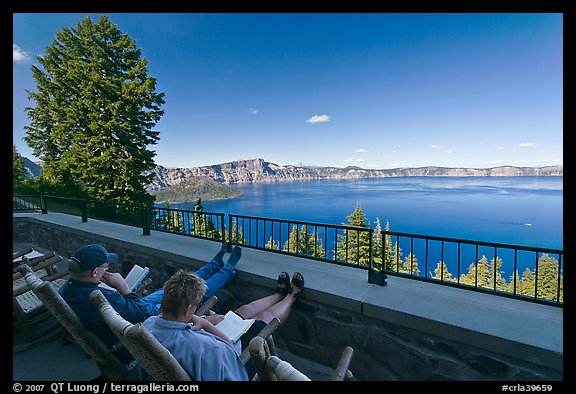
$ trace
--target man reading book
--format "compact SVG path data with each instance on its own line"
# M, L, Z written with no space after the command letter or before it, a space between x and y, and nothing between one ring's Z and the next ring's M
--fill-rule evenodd
M304 287L304 280L301 274L295 273L291 283L288 273L282 272L278 279L278 286L275 293L237 308L234 312L242 319L255 319L249 330L240 337L241 349L235 346L230 339L229 335L219 328L220 322L224 319L224 315L213 315L208 318L198 317L195 313L206 290L205 281L197 275L191 272L179 270L165 284L160 315L149 317L143 325L172 353L193 380L203 381L250 380L256 375L251 360L244 366L239 357L239 350L246 348L251 340L274 318L278 318L282 324L288 318L293 304Z
M95 289L99 289L118 313L127 320L133 323L141 323L149 317L157 314L164 294L164 289L162 288L142 298L133 292L120 273L107 271L111 264L115 264L118 260L118 255L107 251L105 247L99 244L90 244L79 248L70 258L68 264L70 275L69 279L59 290L62 296L76 313L84 324L110 348L119 340L105 323L100 313L90 300L89 294ZM231 280L235 273L235 266L241 258L241 248L235 248L225 264L223 260L225 252L225 243L213 259L196 272L201 277L205 279L209 289L205 295L207 299ZM132 357L123 347L118 353L119 358L124 362L132 361ZM98 287L101 281L113 289Z

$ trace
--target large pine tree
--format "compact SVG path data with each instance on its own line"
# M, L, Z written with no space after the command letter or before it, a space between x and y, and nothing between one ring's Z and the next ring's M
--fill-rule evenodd
M148 149L149 145L156 144L159 139L159 132L152 129L164 114L160 107L164 102L164 93L156 93L156 80L148 75L147 62L133 40L103 15L95 23L87 16L73 28L64 27L59 31L44 55L36 57L42 68L32 66L32 72L37 84L37 92L27 91L29 99L35 100L35 107L25 108L30 121L25 139L37 157L44 161L42 178L50 187L50 191L65 195L107 201L151 204L155 199L145 192L146 185L151 182L155 152Z
M367 219L362 210L361 206L358 202L353 212L347 216L348 223L341 223L345 227L337 236L338 239L334 253L335 259L336 260L368 267L370 263L371 253L371 239L372 235L369 231L364 231L357 229L369 229L370 227Z

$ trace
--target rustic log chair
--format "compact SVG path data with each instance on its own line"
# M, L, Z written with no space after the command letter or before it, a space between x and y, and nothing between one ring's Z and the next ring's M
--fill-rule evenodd
M80 347L89 356L94 359L103 377L108 380L133 380L137 373L134 365L124 365L108 347L82 323L80 319L58 292L52 281L44 281L36 276L29 265L23 264L18 267L18 271L24 276L27 284L41 301L46 308L59 322L64 328L69 335Z
M19 265L18 261L22 261L21 260L20 258L25 255L27 255L33 252L34 251L32 247L25 247L19 251L13 252L13 263L17 265Z
M123 318L110 304L100 290L94 290L90 295L91 300L98 309L106 323L120 340L122 344L130 353L134 358L138 364L150 377L156 381L190 381L191 378L174 357L141 323L133 324Z
M257 371L256 380L265 381L310 381L311 379L287 362L272 354L266 341L262 338L257 336L251 340L248 349ZM332 375L331 381L344 381L353 380L353 373L348 369L353 355L353 350L350 346L346 346L343 351L337 366Z
M157 381L188 381L192 379L174 357L141 323L133 324L127 321L114 310L100 290L94 290L90 295L92 301L97 307L108 325L144 371L153 379ZM267 343L273 344L271 335L281 322L275 318L257 334L268 339ZM196 311L196 315L206 315L217 301L217 296L212 296ZM242 358L244 363L249 360L250 356L246 348L246 355Z
M30 289L21 273L19 272L13 274L13 326L24 335L27 341L32 341L38 338L44 334L54 329L54 326L49 324L41 326L37 323L46 322L44 321L52 316L35 294ZM64 277L68 275L68 271L64 270L58 271L56 265L62 260L61 256L56 255L52 252L44 255L32 263L24 255L22 260L24 265L28 267L41 280L51 282L56 288L60 288L66 281ZM35 327L41 327L37 331Z

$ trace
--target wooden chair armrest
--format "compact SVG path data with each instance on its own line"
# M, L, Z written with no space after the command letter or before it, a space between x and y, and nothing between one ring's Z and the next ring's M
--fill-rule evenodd
M56 272L55 274L49 275L39 279L43 281L52 281L64 277L70 273L66 270L64 271ZM29 286L25 283L14 290L13 291L13 297L19 296L31 290ZM25 272L29 269L32 273L33 272L31 268L25 264L19 265L20 269L19 275L22 276L21 272ZM47 260L44 264L51 265ZM27 269L24 268L27 267Z
M21 257L32 252L33 250L34 249L30 247L26 247L26 248L15 253L13 253L13 261L16 260Z
M207 315L210 313L208 313L216 303L217 303L218 299L214 294L213 296L209 297L198 309L195 314L199 316Z
M337 381L352 380L352 374L349 367L354 351L350 346L346 346L343 352L336 368L332 376L332 381Z
M52 251L50 251L50 252L46 253L41 256L38 256L31 259L29 259L25 256L23 256L23 262L24 262L32 267L36 266L36 265L49 259L57 255Z
M278 328L280 324L280 320L278 318L274 318L259 332L258 336L262 338L267 341L274 331ZM250 358L249 346L240 353L240 358L243 364L246 364ZM270 349L273 355L275 353L275 349Z
M44 260L40 263L31 267L32 271L35 272L41 269L50 267L58 263L62 260L62 256L52 256L47 259ZM16 273L13 274L13 281L22 277L22 275L20 272L16 272ZM18 271L18 267L16 267L16 270Z

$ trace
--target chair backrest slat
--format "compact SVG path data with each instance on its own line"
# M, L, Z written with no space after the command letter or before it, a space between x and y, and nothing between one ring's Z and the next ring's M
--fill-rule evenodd
M153 379L157 381L191 381L190 377L175 358L141 323L133 324L124 319L110 304L100 290L94 290L90 295L91 300L97 307L106 323L116 335L125 347L135 359L140 367Z
M77 315L62 297L52 282L43 280L34 274L30 266L23 264L17 268L24 277L28 286L44 305L67 331L70 335L83 350L96 361L103 374L108 378L112 380L131 380L128 369L107 347L100 339L89 330L85 326Z

